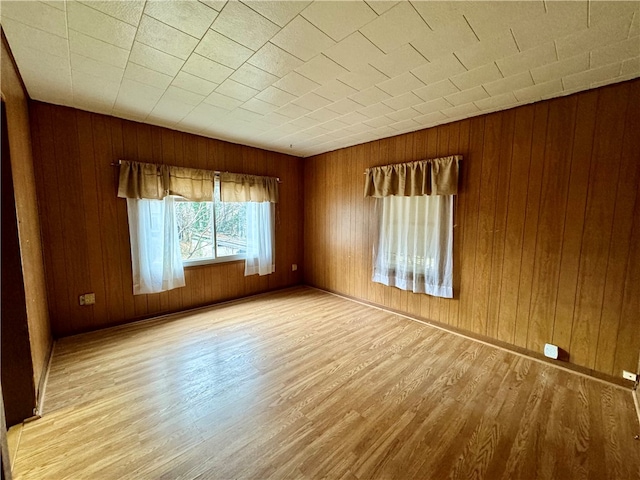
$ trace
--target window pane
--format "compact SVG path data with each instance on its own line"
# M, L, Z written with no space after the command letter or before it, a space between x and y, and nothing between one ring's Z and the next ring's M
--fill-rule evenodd
M182 260L194 260L215 258L215 254L213 241L212 202L201 202L179 201L175 204L176 215Z
M215 205L217 250L218 257L246 254L246 203L226 202L223 203L219 201L219 183L216 182L214 195L216 199Z

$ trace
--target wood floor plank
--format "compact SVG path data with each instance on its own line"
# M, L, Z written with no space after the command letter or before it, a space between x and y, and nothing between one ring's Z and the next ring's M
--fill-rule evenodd
M192 479L196 478L275 479L474 478L478 479L585 478L633 478L640 467L636 435L638 426L631 394L625 389L584 377L387 312L304 286L230 303L58 340L52 362L43 419L25 424L15 458L15 479L87 478L114 479Z

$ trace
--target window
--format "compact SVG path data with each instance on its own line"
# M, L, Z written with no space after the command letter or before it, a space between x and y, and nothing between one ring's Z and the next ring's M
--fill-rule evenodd
M381 205L379 231L374 258L373 281L415 292L450 298L452 297L452 256L453 234L453 195L426 196L428 195L407 197L401 196L388 196L377 200Z
M220 202L220 195L219 182L215 181L214 202L194 202L177 198L175 211L181 257L185 265L194 265L236 260L245 258L247 245L246 222L246 203Z

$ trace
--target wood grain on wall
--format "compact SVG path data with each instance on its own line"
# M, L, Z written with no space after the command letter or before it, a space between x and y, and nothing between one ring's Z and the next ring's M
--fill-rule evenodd
M348 295L540 353L548 341L569 352L571 363L608 375L620 376L622 369L635 370L640 349L640 159L640 79L623 83L323 154L305 160L305 280L308 284ZM454 250L454 300L410 293L371 282L371 250L377 222L373 199L363 199L363 172L366 167L462 153L463 157L459 193L455 207Z
M32 131L39 201L41 206L45 265L53 334L58 337L169 312L173 312L297 284L301 279L301 269L293 272L290 264L302 264L302 161L298 158L116 118L33 101L31 108ZM276 273L265 276L244 276L244 261L185 268L186 287L156 294L133 296L129 235L125 200L116 197L119 168L110 165L119 159L157 163L280 177L280 201L276 209ZM78 295L95 291L96 305L80 307Z
M36 195L36 187L32 157L32 146L29 125L28 97L11 57L10 51L2 34L1 60L2 96L6 104L7 125L13 182L15 191L15 199L21 259L23 271L27 317L35 386L38 390L47 363L52 343L47 302L47 297L40 231L40 220Z

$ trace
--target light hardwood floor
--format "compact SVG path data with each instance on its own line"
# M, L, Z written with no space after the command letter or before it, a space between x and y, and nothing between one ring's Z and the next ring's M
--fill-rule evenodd
M361 479L442 479L449 478L504 479L640 479L640 442L632 438L640 431L630 391L565 371L385 312L313 289L300 287L214 308L63 339L56 343L42 418L24 426L14 466L15 479L286 479L328 478Z

